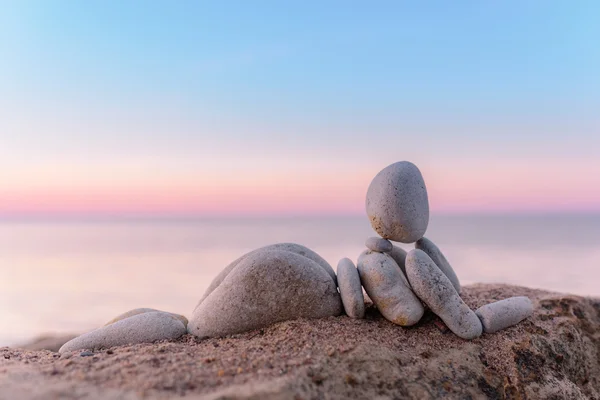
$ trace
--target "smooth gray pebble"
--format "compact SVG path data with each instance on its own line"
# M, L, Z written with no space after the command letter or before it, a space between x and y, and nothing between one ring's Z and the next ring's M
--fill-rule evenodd
M533 314L533 305L530 299L524 296L517 296L491 303L483 306L474 311L481 321L484 332L489 333L493 333L514 325L529 317Z
M363 292L359 274L353 262L348 258L342 258L337 265L337 280L340 293L346 314L350 317L359 319L364 317L365 307Z
M416 324L421 318L424 312L423 306L411 289L409 283L399 267L389 254L374 252L367 250L358 257L358 270L361 282L370 299L374 302L381 314L388 320L400 326L410 326Z
M451 282L426 253L418 249L413 249L408 254L406 260L406 269L407 277L413 290L417 295L435 314L439 316L452 332L463 339L473 339L482 335L482 325L478 317L462 300Z
M188 324L188 332L200 338L211 337L220 337L266 327L275 323L300 318L321 318L340 315L343 311L343 304L335 281L321 265L307 257L297 253L280 249L265 248L252 252L242 259L223 280L194 310Z
M392 251L393 247L392 243L388 240L380 237L369 237L365 242L365 246L370 250L376 252L384 253L388 253Z
M415 248L424 251L434 262L438 267L448 278L452 283L457 292L460 294L461 290L460 282L454 270L446 258L437 245L427 238L423 237L415 243Z
M79 350L92 350L130 344L151 343L159 340L172 339L178 338L186 333L186 328L182 322L170 313L162 312L149 312L138 314L130 317L102 327L77 337L64 344L59 350L60 353Z

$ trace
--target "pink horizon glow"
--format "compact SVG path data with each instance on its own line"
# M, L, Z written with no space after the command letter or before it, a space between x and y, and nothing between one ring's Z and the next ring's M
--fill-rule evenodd
M290 190L274 190L254 192L243 190L233 191L193 192L133 191L116 193L107 191L52 192L34 191L17 194L0 194L0 216L26 216L115 215L177 216L182 215L291 215L330 214L334 215L363 214L365 198L364 190L313 191L301 192ZM520 193L501 193L493 191L478 193L459 191L447 192L442 189L430 190L430 210L435 213L554 212L600 211L600 195L574 198L566 192L562 194L539 191Z
M139 216L228 215L259 215L364 214L365 195L370 181L381 167L339 168L333 163L331 168L317 168L300 171L274 171L270 170L239 172L217 175L210 173L202 175L155 179L149 174L142 175L116 174L112 180L105 174L88 180L85 173L69 176L45 177L44 181L38 180L18 180L17 175L0 187L0 216L29 216L126 215ZM557 212L600 212L600 174L595 162L574 162L566 165L552 161L533 163L526 161L496 162L492 160L465 164L439 162L435 164L426 164L422 169L429 195L430 206L432 213Z

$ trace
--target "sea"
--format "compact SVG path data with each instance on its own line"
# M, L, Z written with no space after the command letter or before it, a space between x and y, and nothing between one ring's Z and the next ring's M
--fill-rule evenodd
M213 278L230 262L246 252L271 243L294 242L310 247L335 266L340 258L349 257L355 261L364 248L364 239L374 235L366 216L340 217L320 217L218 219L54 221L0 221L0 346L17 345L42 334L81 333L102 325L116 315L134 308L148 307L189 315ZM573 215L431 215L427 236L441 248L464 284L479 282L506 283L581 295L600 296L600 215L571 214ZM412 245L401 245L407 250Z

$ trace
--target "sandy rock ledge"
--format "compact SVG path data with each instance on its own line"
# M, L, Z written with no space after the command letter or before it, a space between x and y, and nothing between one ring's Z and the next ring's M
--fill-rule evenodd
M399 399L467 398L478 399L600 399L600 300L503 285L464 286L462 296L471 309L512 296L529 296L534 304L534 316L510 328L468 342L435 327L436 317L428 312L417 326L406 329L388 322L372 306L368 307L365 319L352 319L345 316L282 322L267 328L219 339L198 340L189 334L175 341L117 347L92 353L59 354L48 351L31 351L9 348L0 348L0 399L32 400L37 399L163 399L181 396L185 399L356 399L360 398Z

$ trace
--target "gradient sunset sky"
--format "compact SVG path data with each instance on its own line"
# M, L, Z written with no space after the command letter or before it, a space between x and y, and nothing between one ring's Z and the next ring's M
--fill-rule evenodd
M422 168L433 212L599 212L600 202L600 3L596 1L372 1L14 1L2 2L0 16L0 216L119 216L356 214L364 212L364 197L370 180L380 169L395 161L410 160Z

